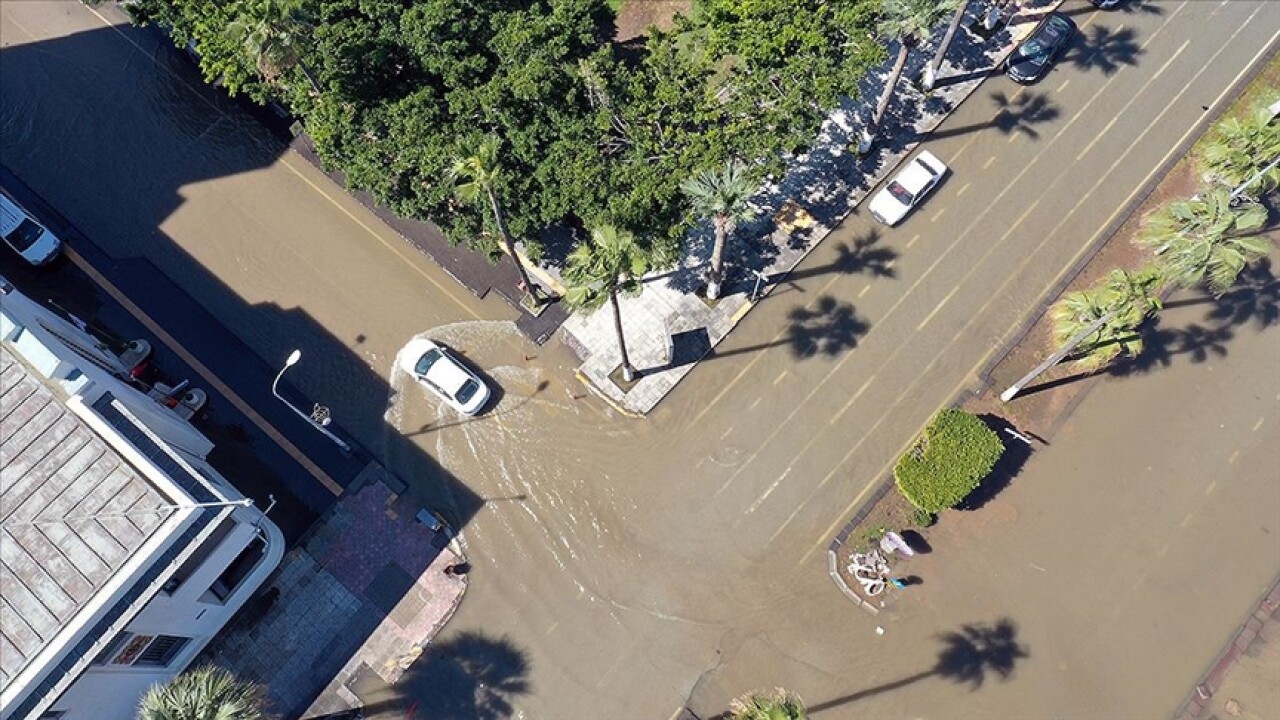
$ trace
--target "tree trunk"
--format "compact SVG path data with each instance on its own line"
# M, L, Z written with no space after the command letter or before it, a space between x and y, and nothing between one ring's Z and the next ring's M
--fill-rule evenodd
M869 151L887 110L908 57L912 41L903 37L900 41L900 49L890 75L887 80L877 104L875 112L870 122L864 130L862 141L859 147L859 153L864 154Z
M503 212L495 192L491 189L486 189L491 205L497 227L505 247L517 269L523 285L535 305L541 304L541 297L537 287L531 281L520 257L517 253L514 242L507 229Z
M318 97L321 93L321 90L313 74L305 61L299 60L298 64L301 70L308 81L314 94Z
M1075 349L1085 338L1094 333L1117 314L1119 310L1113 309L1096 320L1077 334L1061 349L1050 356L1043 362L1022 378L1005 390L1000 396L1001 402L1008 402L1030 382L1055 365Z
M627 350L621 319L621 314L616 292L610 291L610 301L613 312L615 329L622 359L623 377L625 381L632 382L636 379L637 371L631 364Z
M715 233L715 238L708 277L707 299L714 300L720 297L723 274L723 254L728 234L724 217L718 217L714 219Z
M968 4L968 0L962 0L958 5L947 31L942 40L940 45L930 63L926 68L923 80L923 87L926 92L932 91L937 81L937 75L951 43L959 27Z

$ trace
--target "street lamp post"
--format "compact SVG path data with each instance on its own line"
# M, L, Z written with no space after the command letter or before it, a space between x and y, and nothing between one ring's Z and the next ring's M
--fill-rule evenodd
M310 416L281 396L278 390L278 384L285 371L296 364L301 359L301 350L295 349L287 358L284 365L275 377L271 389L274 396L309 424L339 446L344 453L351 453L350 445L334 434L325 427L330 419L328 409L318 404Z

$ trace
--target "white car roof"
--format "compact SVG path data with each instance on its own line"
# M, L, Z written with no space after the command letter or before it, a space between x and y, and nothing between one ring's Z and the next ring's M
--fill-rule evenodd
M448 354L444 354L441 359L434 363L428 370L425 378L455 397L465 382L472 379L470 374L461 368Z
M927 185L933 178L945 171L945 166L927 151L923 151L918 155L894 178L914 195Z

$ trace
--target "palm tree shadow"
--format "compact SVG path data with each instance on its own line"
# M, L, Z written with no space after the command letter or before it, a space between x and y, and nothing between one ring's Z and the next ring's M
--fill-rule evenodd
M797 360L821 355L832 358L857 346L858 341L870 328L870 324L858 317L854 306L829 295L824 295L817 299L811 306L796 306L789 314L789 325L785 335L769 342L727 350L710 349L706 355L707 359L727 357L754 352L785 345L789 346Z
M930 677L940 677L958 684L966 684L973 690L981 688L989 675L994 675L1003 681L1011 678L1018 660L1029 657L1028 651L1017 642L1017 627L1011 620L1004 618L991 625L983 624L966 624L958 630L937 636L943 644L933 668L903 678L809 707L809 713L814 714L886 692L902 688Z
M465 631L431 644L395 686L395 697L362 708L368 716L383 711L400 711L407 717L432 718L436 720L500 720L514 716L513 699L530 691L527 677L529 666L525 653L505 638L495 638L476 631Z
M834 247L836 258L823 265L799 269L770 276L765 282L771 285L785 278L790 281L797 281L830 274L850 275L863 272L874 277L894 278L896 274L892 266L899 254L892 248L878 245L883 235L878 229L871 229L864 236L855 238L852 244L842 242Z
M1081 40L1074 42L1063 58L1063 62L1069 62L1082 70L1098 69L1105 75L1111 75L1124 65L1135 66L1138 56L1143 54L1134 29L1125 28L1115 31L1101 25L1092 25L1088 37L1081 33Z
M1060 114L1060 110L1050 99L1046 93L1035 92L1023 93L1011 99L1005 93L997 91L990 94L990 98L997 108L997 113L992 119L979 123L939 130L918 136L922 140L926 135L931 138L941 138L965 134L993 127L1006 135L1016 132L1021 132L1031 139L1039 139L1039 134L1033 126L1055 120Z

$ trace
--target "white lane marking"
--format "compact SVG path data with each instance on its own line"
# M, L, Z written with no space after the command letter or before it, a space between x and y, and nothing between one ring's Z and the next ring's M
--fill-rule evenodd
M763 395L755 399L749 407L748 410L754 410L759 404L763 399Z
M1115 115L1100 132L1096 134L1093 138L1077 156L1075 161L1079 162L1113 126L1120 118L1125 115L1125 111L1146 87L1145 83L1144 85L1125 106L1122 110ZM1149 80L1147 84L1158 78L1177 58L1190 44L1189 38L1175 51Z
M733 431L733 427L729 427L729 428L725 430L720 437L721 442L728 437Z
M918 232L905 244L905 248L911 248L914 244L921 236Z
M1265 420L1265 416L1258 419L1258 420L1253 427L1251 431L1255 432L1261 428Z
M1207 486L1204 492L1205 496L1209 495L1216 489L1218 482L1216 479Z
M956 294L962 285L957 284L947 295L916 327L917 332L921 331L952 298Z
M994 163L996 159L996 155L991 155L983 165L982 168L984 170L989 169L990 165Z
M782 370L779 374L774 380L772 384L773 386L777 386L788 374L788 370Z
M871 289L871 285L867 285L858 293L857 297L860 298L864 296Z
M1069 85L1070 79L1068 78L1061 83L1056 90L1055 93L1060 93Z
M877 376L874 374L869 377L842 408L830 419L829 424L835 424L844 414L870 386Z
M792 468L788 467L744 512L743 515L748 515L755 512L780 484L789 474Z
M967 182L956 192L956 198L962 195L971 187L971 183Z
M947 207L943 206L940 210L931 217L930 222L935 222L945 214Z

